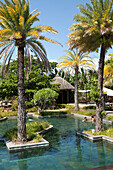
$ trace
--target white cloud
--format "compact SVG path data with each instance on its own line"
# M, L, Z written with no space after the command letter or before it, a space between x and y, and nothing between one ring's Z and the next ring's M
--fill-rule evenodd
M57 62L57 60L55 59L50 59L49 62Z

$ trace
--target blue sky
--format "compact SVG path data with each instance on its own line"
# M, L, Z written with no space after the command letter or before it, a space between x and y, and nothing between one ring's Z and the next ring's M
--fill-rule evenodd
M68 49L68 45L67 47L66 42L68 39L67 34L69 34L70 33L69 28L74 23L73 19L73 15L79 13L79 9L77 7L78 4L83 4L84 6L86 2L90 4L90 0L85 0L87 1L81 0L29 0L30 6L30 11L33 11L34 9L38 9L38 12L40 12L40 16L39 17L40 21L35 22L35 25L46 25L51 26L59 32L58 34L44 33L44 35L55 40L59 42L64 46L62 47L58 45L43 41L41 41L47 52L47 56L49 60L56 60L56 62L58 58L64 54L63 51ZM93 57L93 60L98 66L98 62L99 54L95 53L91 53L90 56ZM108 53L112 53L112 50L109 50ZM12 57L15 58L15 55Z
M91 1L89 0L86 1L82 0L30 0L30 10L38 9L39 13L40 11L40 15L39 17L40 21L35 23L36 25L40 24L44 24L50 26L51 26L59 32L58 34L46 34L44 35L55 40L59 42L63 45L63 47L47 42L42 42L47 52L48 59L51 60L57 60L62 54L63 56L63 50L69 49L68 48L67 44L66 46L66 42L68 39L67 34L69 34L70 33L69 28L74 22L73 19L73 15L77 13L79 13L79 9L75 6L80 3L81 4L85 4L85 2L89 3Z

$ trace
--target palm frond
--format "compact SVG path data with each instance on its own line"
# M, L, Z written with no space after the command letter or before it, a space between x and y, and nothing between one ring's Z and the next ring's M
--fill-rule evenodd
M63 45L58 42L44 36L39 36L40 41L41 40L44 40L58 45L62 46Z

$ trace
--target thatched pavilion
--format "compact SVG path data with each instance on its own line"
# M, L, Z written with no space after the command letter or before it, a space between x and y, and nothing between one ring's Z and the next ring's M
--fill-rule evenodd
M59 77L61 76L56 75L53 80L55 81L51 82L51 84L60 84L58 94L59 92L59 96L57 102L60 103L69 103L73 102L74 98L74 96L72 90L74 91L74 87L69 83L65 80L64 79L64 78Z

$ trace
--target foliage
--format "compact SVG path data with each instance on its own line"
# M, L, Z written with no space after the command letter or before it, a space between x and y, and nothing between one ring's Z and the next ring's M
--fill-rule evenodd
M57 86L50 83L53 80L51 79L53 75L52 73L50 76L47 76L45 73L45 69L43 65L42 63L42 67L43 66L42 71L39 67L39 64L37 64L37 59L34 59L36 58L32 56L31 59L32 64L31 71L29 74L29 78L27 81L26 76L24 80L25 84L25 94L26 100L30 102L32 99L35 92L43 88L56 88L57 90ZM17 59L14 60L11 60L9 68L9 73L7 78L7 74L2 81L1 79L0 81L0 97L2 100L5 99L11 99L15 96L17 96ZM56 64L52 63L51 62L52 67L51 71L53 71ZM26 68L24 66L24 72L26 72ZM6 66L7 68L7 63Z
M33 107L25 110L28 112L37 112L38 110L38 108L37 107Z
M56 104L56 107L54 108L59 109L65 108L70 109L74 109L74 105L64 104Z
M66 53L57 60L62 60L60 59L64 60L62 61L59 63L58 63L57 67L61 67L63 70L66 69L73 69L75 73L75 98L74 103L75 101L75 110L78 110L78 71L81 66L83 67L84 66L88 66L86 67L92 68L94 69L95 67L93 61L92 61L90 56L86 54L82 53L81 54L79 50L76 50L76 52L73 50L72 52L68 50L63 51Z
M63 115L70 114L72 112L69 110L44 110L43 112L42 110L40 114L43 116L50 115L52 116L53 115ZM36 114L36 113L35 112L35 114Z
M77 113L82 115L91 116L95 116L96 115L96 111L92 109L86 110L83 109L77 112Z
M96 106L84 106L83 108L87 110L90 109L96 110Z
M113 122L113 116L108 115L107 118L107 120L112 120Z
M43 88L45 89L42 89L38 91L34 94L33 99L34 104L39 106L41 110L42 108L44 110L47 105L52 105L52 101L56 99L58 97L58 93L53 90L48 88Z
M17 116L17 111L8 111L7 109L7 112L1 111L0 114L1 117L8 117L13 116Z
M33 108L33 102L29 102L27 101L25 102L26 104L26 109L29 108Z
M93 101L98 102L99 100L99 90L97 84L98 83L97 80L94 79L92 82L90 93L90 95L93 100Z
M100 135L105 135L111 137L113 137L113 128L111 127L106 130L103 130L98 132L92 133L92 130L82 131L85 133L91 134L95 136Z
M3 58L2 67L1 65L2 75L2 79L5 72L8 72L10 61L12 57L15 50L16 48L18 51L18 107L18 114L21 116L18 116L18 140L22 141L24 137L25 140L26 138L26 118L25 97L24 76L24 64L25 62L26 74L26 78L28 81L30 70L31 72L31 52L34 53L41 68L41 60L43 63L46 71L47 73L50 68L49 61L48 61L46 52L44 48L40 42L40 40L43 40L48 41L52 43L59 44L59 43L53 40L46 37L41 34L43 31L56 34L57 33L58 33L56 30L49 26L44 25L34 26L35 21L39 21L38 17L39 17L40 13L35 10L31 12L30 13L29 4L29 0L14 0L8 1L10 0L5 0L4 3L0 1L0 28L1 26L0 33L0 48L1 46L0 53L0 58ZM5 71L5 65L5 64L8 63L8 64ZM28 61L28 66L27 63L27 59ZM22 131L19 129L23 129Z
M29 5L29 1L25 0L25 1L16 0L18 1L11 0L13 1L5 1L5 3L1 3L0 5L0 9L2 12L0 13L1 21L0 20L1 29L0 31L1 35L0 39L1 43L1 47L4 47L2 52L1 50L1 56L2 54L3 56L5 52L4 61L2 64L2 74L4 71L5 65L7 60L9 60L7 69L5 70L8 70L10 60L15 50L15 46L19 47L23 44L26 48L25 49L25 55L26 53L25 60L25 65L27 74L29 74L31 70L31 53L30 51L36 55L37 59L41 66L41 62L42 60L47 71L50 67L49 63L47 59L47 55L45 50L39 40L44 40L52 43L59 44L61 44L51 39L41 35L39 34L44 31L56 34L57 33L58 33L56 30L49 26L44 25L34 26L32 25L36 22L34 21L39 21L38 16L39 18L40 12L37 12L37 9L31 12L30 13ZM26 62L26 61L28 58L28 66Z
M35 132L39 132L45 129L51 125L46 121L39 120L39 121L28 122L26 126L27 128L27 132L31 131Z
M28 141L29 140L36 140L34 141L38 140L38 142L40 142L42 137L43 136L38 135L40 134L36 135L36 132L38 132L45 129L46 128L50 126L50 125L46 120L46 122L39 120L41 121L31 122L26 124L27 132ZM6 138L9 140L16 140L17 138L17 127L14 127L10 129L5 133Z
M104 86L111 87L113 87L113 54L110 54L109 57L111 57L107 59L105 63L104 72Z
M110 110L112 111L113 110L112 106L105 106L105 110L109 111L107 110L111 111Z
M108 1L104 0L90 0L90 4L87 3L84 5L79 4L77 7L79 8L80 12L80 14L75 14L74 17L74 21L77 23L74 23L69 29L73 32L68 35L70 37L67 43L69 45L70 49L76 48L80 49L80 52L90 52L95 51L99 48L102 43L105 43L106 49L110 48L112 44L112 32L113 32L112 28L113 20L113 16L112 14L113 10L112 8L113 2L112 0Z
M92 99L96 102L99 100L99 91L97 87L98 86L93 86L93 88L91 88L90 95Z
M17 127L12 127L14 128L10 128L10 129L6 131L5 136L8 140L13 140L17 139Z
M0 115L0 119L3 118L3 115Z
M64 60L57 64L57 67L62 67L62 69L66 69L64 68L68 69L70 68L75 69L76 65L79 67L82 67L86 65L87 67L95 69L93 68L95 68L94 63L89 55L83 53L79 53L79 49L78 51L77 49L75 53L74 49L72 52L68 50L63 51L66 53L57 60L59 60L63 59Z

